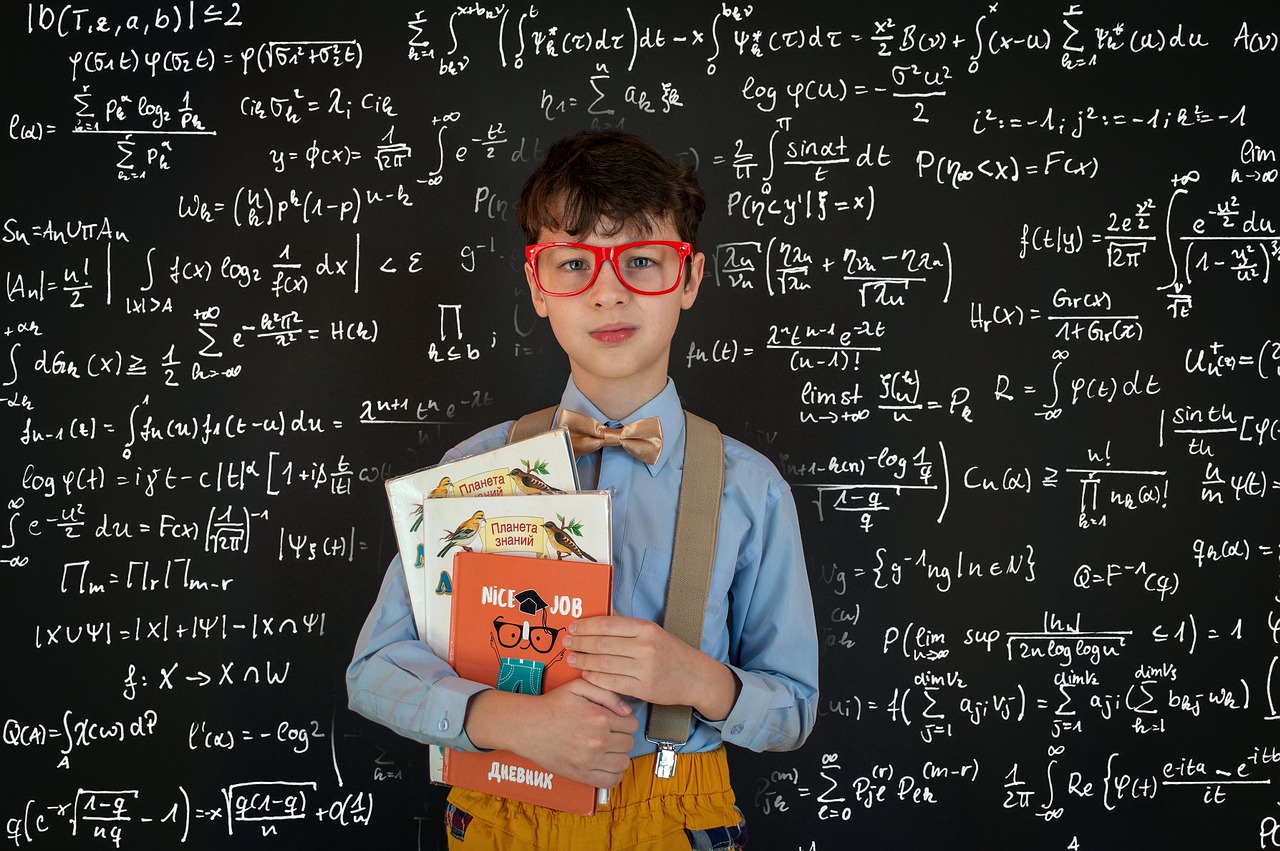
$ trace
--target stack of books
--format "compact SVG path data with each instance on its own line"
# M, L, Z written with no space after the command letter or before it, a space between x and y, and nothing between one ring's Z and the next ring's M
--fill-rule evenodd
M607 492L579 491L574 458L566 429L560 428L494 450L390 479L386 489L419 637L461 677L516 693L541 694L581 675L565 662L561 639L574 619L611 613L611 507ZM432 746L431 780L572 812L591 815L598 797L595 788L546 771L532 762L507 752L469 753Z

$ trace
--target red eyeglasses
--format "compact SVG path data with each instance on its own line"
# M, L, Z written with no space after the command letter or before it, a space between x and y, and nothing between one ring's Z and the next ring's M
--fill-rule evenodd
M578 295L589 289L606 263L611 264L618 278L626 288L640 295L662 295L672 292L679 286L686 259L691 255L693 248L689 242L646 240L611 246L599 246L570 242L558 242L527 245L525 254L532 268L535 284L543 294L555 297L569 297Z

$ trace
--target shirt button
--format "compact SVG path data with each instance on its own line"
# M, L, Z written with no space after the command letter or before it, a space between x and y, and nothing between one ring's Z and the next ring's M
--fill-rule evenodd
M446 719L442 719L438 725L438 729L442 732L447 732L449 728L449 721Z
M608 490L611 496L616 497L617 493L617 489L616 486L611 486Z
M740 734L743 730L743 724L740 723L735 725L731 728L730 732L735 735Z

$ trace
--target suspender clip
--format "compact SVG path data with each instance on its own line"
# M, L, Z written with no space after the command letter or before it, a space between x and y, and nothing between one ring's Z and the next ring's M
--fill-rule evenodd
M670 742L657 742L658 747L654 771L656 777L662 779L670 779L674 774L677 755L674 744Z

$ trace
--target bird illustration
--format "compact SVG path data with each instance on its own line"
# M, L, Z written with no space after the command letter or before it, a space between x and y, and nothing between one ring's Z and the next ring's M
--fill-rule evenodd
M509 475L514 481L519 490L528 494L557 494L564 492L549 485L533 472L523 471L518 468L512 468Z
M445 475L440 481L438 485L428 493L426 498L430 499L435 498L448 497L454 488L451 478Z
M475 538L480 527L485 521L484 512L478 510L468 519L451 532L447 532L439 539L446 542L437 555L442 558L452 547L457 546L466 551L470 551L470 547L466 545Z
M571 533L560 527L553 521L548 520L543 523L552 546L557 552L557 560L562 559L571 554L593 562L598 561L578 546Z

